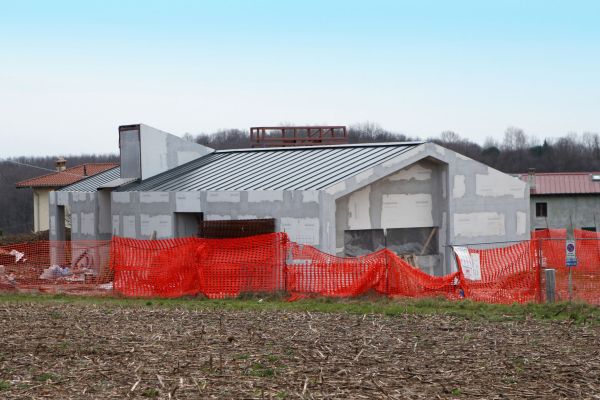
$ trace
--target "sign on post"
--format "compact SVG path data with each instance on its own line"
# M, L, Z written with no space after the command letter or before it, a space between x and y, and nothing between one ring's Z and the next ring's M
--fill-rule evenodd
M457 246L453 246L453 249L460 263L463 274L466 279L473 280L481 280L480 254L476 253L470 254L469 250L465 247Z
M576 248L574 240L567 240L565 249L566 253L566 266L569 267L573 267L577 266Z

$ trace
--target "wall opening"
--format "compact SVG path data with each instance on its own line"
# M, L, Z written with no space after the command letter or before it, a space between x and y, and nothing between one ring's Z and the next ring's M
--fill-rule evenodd
M274 233L275 231L275 219L249 219L247 220L218 220L202 221L199 223L198 236L202 238L237 238L263 234Z
M386 235L388 248L400 255L414 255L419 256L430 255L434 255L438 254L438 231L437 227L426 227L424 228L399 228L387 229Z
M71 241L71 216L69 210L64 206L58 205L56 211L56 241Z
M199 236L200 232L200 227L203 221L203 213L199 212L175 212L175 237L190 237Z
M547 217L547 203L545 202L536 202L536 217Z
M437 255L439 247L438 231L438 227L420 227L418 228L398 228L382 229L344 230L344 254L351 257L358 256L374 252L383 248L387 248L402 256L420 256Z
M101 189L97 191L98 201L98 233L103 234L112 234L112 223L111 200L111 190L107 189Z
M383 229L365 229L361 230L344 230L344 251L346 256L353 257L371 253L386 247L385 244L386 239Z

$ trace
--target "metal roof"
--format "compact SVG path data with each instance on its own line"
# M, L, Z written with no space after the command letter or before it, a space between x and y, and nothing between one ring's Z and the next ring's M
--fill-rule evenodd
M534 173L535 187L531 192L531 196L540 195L554 195L577 194L600 194L600 172L568 172L564 173ZM529 178L529 173L519 174L520 179L527 182ZM597 179L592 179L594 175Z
M123 186L117 191L189 191L212 190L315 190L322 189L412 149L425 142L401 142L396 143L320 146L228 150L215 152L140 182Z
M67 186L85 179L86 177L95 175L116 167L119 164L113 163L87 163L68 168L63 171L59 171L33 178L18 182L15 186L19 188L32 187L49 187L54 188Z
M120 177L120 167L115 167L103 172L87 178L75 183L60 189L57 191L82 192L92 192L96 191L99 187L107 183Z

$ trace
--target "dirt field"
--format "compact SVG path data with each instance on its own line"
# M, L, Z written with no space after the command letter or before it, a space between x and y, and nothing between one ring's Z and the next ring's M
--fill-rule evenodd
M66 304L55 302L10 303L0 302L0 398L112 398L386 398L600 398L600 327L596 325L574 325L567 322L546 322L535 320L494 322L441 315L406 315L392 316L271 310L227 310L218 308L199 310L155 306L129 307L80 303Z

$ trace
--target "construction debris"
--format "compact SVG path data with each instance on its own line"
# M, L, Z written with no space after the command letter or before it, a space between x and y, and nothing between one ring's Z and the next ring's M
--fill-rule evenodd
M55 279L68 276L72 274L70 272L68 267L62 267L58 265L53 265L46 269L45 269L39 277L39 279L49 280L51 279Z

